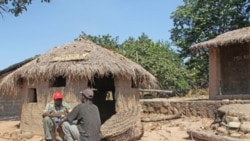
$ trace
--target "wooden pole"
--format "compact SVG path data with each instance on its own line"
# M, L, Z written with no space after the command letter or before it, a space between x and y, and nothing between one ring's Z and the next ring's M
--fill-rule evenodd
M151 89L137 89L141 92L156 92L167 93L171 94L174 92L171 90L165 90Z

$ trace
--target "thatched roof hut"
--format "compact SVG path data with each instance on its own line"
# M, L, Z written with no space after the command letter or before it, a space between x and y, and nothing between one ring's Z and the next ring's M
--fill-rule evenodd
M210 99L222 99L226 98L233 99L250 99L250 72L249 74L250 68L250 27L243 28L227 32L220 35L213 39L203 42L191 46L191 50L204 49L209 49L209 89Z
M219 47L227 47L231 45L240 44L249 44L250 42L250 27L245 27L247 28L236 29L238 30L233 30L217 36L216 38L206 41L196 44L192 46L191 47L192 50L202 48Z
M54 47L54 48L18 69L7 76L3 80L0 84L0 90L3 94L12 95L23 95L24 99L22 108L21 121L21 130L31 132L35 134L43 134L41 123L37 122L37 120L42 120L41 115L46 102L50 100L54 91L62 91L65 96L64 100L75 106L79 101L78 96L78 92L82 89L89 87L96 89L95 94L94 102L99 108L103 124L102 127L102 132L106 138L123 138L123 133L126 134L125 138L129 139L139 137L142 133L141 129L137 129L140 125L139 93L137 88L153 88L158 87L158 83L155 77L139 65L119 54L111 50L97 45L86 39L83 38L79 40L62 46ZM107 100L107 95L111 93L112 98ZM130 119L131 120L121 120L125 118Z

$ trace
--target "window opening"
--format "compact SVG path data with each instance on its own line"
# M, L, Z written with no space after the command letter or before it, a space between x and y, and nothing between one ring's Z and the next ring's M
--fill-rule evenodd
M65 87L66 85L66 78L63 76L60 76L56 77L52 80L50 80L49 85L49 87Z
M37 103L37 93L36 88L29 88L28 93L28 100L27 98L28 102L29 103Z
M136 83L137 82L132 79L131 80L131 88L138 88L138 84Z
M24 83L24 79L23 78L19 78L17 81L17 86L21 88L22 88Z

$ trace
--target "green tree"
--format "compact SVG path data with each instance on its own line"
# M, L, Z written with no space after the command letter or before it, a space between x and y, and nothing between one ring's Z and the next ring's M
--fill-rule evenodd
M148 36L144 34L140 35L137 40L131 37L125 41L120 45L119 52L125 56L138 63L139 64L155 76L159 81L163 89L169 89L174 90L183 91L189 88L189 84L188 82L186 69L182 66L182 61L176 53L170 48L170 44L166 42L163 42L159 41L155 42L148 38Z
M193 85L193 87L200 88L206 88L208 85L208 51L205 49L198 50L197 52L192 52L189 48L191 45L214 38L218 35L228 31L236 29L250 25L250 4L248 0L205 0L184 0L184 5L178 7L176 11L173 12L171 17L175 26L171 30L171 38L173 42L178 48L181 57L185 60L185 64L192 74L190 74L192 77L191 82Z
M94 42L95 43L99 45L104 47L113 49L114 50L118 49L119 45L118 43L119 39L119 37L118 36L114 38L110 35L109 34L100 36L101 35L95 36L85 34L87 33L82 32L79 36L79 38L87 38ZM77 40L76 38L75 40Z
M17 16L23 12L23 11L27 11L27 6L31 4L32 4L32 0L0 0L0 14L3 15L3 12L9 12L15 15L16 16ZM52 0L41 0L41 2L49 2Z

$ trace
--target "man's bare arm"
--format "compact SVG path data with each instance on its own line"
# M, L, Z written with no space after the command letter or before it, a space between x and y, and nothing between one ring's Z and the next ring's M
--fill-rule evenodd
M44 112L42 116L44 117L48 116L49 117L59 117L63 116L59 113L54 113Z

